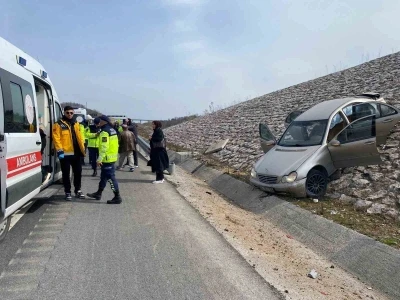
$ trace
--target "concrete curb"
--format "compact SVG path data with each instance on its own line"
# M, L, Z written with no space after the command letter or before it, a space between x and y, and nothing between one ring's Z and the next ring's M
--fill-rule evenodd
M396 299L400 299L400 274L399 270L400 264L400 251L385 245L357 232L319 216L313 214L275 196L265 197L264 193L248 184L221 172L205 166L201 162L186 157L182 159L179 154L168 150L171 160L188 172L204 180L214 189L226 197L235 204L242 208L261 215L278 227L285 231L299 241L343 268L371 286Z

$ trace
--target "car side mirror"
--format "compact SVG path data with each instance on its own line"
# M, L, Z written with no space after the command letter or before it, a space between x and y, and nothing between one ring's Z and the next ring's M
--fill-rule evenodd
M337 140L335 139L331 141L330 144L332 146L337 147L341 145L341 143Z

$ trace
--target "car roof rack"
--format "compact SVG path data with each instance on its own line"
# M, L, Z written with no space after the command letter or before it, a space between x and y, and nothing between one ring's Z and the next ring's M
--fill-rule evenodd
M365 92L367 93L363 93L356 96L361 97L365 97L370 98L376 100L380 98L380 94L375 92Z

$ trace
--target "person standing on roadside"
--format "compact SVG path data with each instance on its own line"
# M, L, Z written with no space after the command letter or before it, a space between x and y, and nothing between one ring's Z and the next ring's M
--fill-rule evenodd
M118 183L115 177L115 163L118 159L118 150L119 146L118 141L118 136L116 131L111 125L110 119L104 115L96 118L94 122L102 130L98 133L99 135L99 156L97 160L97 165L101 167L101 172L99 186L97 192L89 194L87 196L94 199L99 200L101 199L103 190L106 187L107 181L110 181L111 187L114 193L114 197L112 200L108 200L106 204L119 204L123 201L120 195Z
M86 129L86 137L88 141L89 162L90 162L93 172L92 177L98 176L97 175L97 161L99 154L99 150L98 145L99 147L99 142L98 133L97 135L98 130L97 126L94 124L90 124Z
M163 175L164 170L168 169L169 165L169 160L168 155L166 149L166 144L164 134L162 130L162 125L160 121L152 121L153 134L150 138L150 156L152 172L156 174L156 181L153 181L154 184L163 183L164 181L164 173Z
M79 123L81 135L82 135L82 139L84 140L84 153L86 156L87 148L87 140L85 135L85 131L86 127L85 120L83 119L81 119L80 123ZM85 164L84 157L82 157L81 159L81 163L84 167Z
M120 135L120 134L123 130L119 123L118 119L116 122L115 120L114 127L114 128L118 135Z
M135 140L136 140L134 135L130 130L129 132L128 127L125 123L122 126L123 131L120 133L119 138L119 164L117 168L117 170L123 168L125 159L127 158L128 164L130 168L130 172L134 172L133 155L133 151L135 151Z
M84 157L85 149L83 136L80 130L80 124L73 120L74 109L70 106L66 106L64 109L64 116L54 124L52 134L57 155L60 161L65 194L65 198L68 202L72 200L71 191L70 172L71 166L73 171L74 179L75 197L77 198L84 199L85 197L81 190L81 179L82 171L81 158Z
M138 168L138 157L136 149L137 149L138 137L137 124L132 122L132 120L130 119L128 119L128 130L132 132L134 134L135 138L135 150L133 150L134 166L136 168Z
M131 130L135 136L135 148L133 152L134 162L134 167L137 168L139 167L138 162L138 155L137 151L138 137L137 125L136 123L132 123L132 128Z

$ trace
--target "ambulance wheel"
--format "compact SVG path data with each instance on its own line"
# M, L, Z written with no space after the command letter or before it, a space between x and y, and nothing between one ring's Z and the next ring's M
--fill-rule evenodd
M9 217L0 222L0 243L4 240L6 236L10 226L11 218L12 217Z

